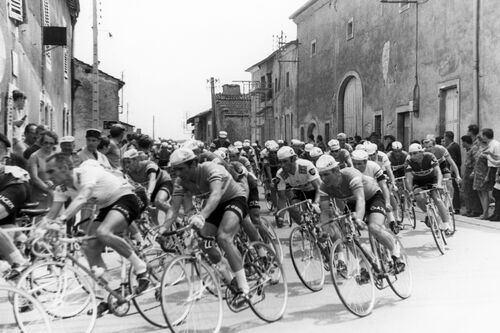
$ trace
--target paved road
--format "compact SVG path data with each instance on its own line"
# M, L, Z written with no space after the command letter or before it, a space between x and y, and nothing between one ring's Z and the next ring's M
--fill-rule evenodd
M281 321L271 324L266 324L253 315L250 309L235 315L225 308L223 332L351 332L365 330L372 332L498 332L498 301L500 297L500 223L484 222L459 216L457 225L458 231L451 241L445 255L440 255L435 247L431 234L421 222L415 230L406 230L401 233L402 240L410 256L411 264L414 280L413 296L404 301L397 298L390 289L377 292L377 300L373 314L364 318L358 318L348 312L342 305L328 276L324 290L314 294L302 286L294 271L286 248L285 268L289 284L289 301L285 316ZM151 332L158 330L148 324L136 313L122 318L106 315L98 320L94 332L110 333ZM279 235L286 246L290 228L279 229ZM73 332L88 319L82 316L73 325Z

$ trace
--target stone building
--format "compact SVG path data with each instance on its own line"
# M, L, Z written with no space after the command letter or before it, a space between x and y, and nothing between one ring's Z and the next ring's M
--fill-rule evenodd
M73 47L73 32L79 12L79 0L3 0L0 6L0 132L6 133L10 138L13 118L12 91L17 89L23 91L28 98L23 112L27 115L27 122L46 124L60 135L72 134L71 125L72 93L71 89L72 75L70 67ZM44 30L47 38L44 45ZM66 29L56 29L61 27Z
M446 130L453 130L457 138L464 135L469 124L477 123L482 127L499 127L500 115L496 108L500 100L500 95L496 93L500 82L500 65L498 55L500 51L499 22L500 7L495 0L482 0L479 12L476 7L480 0L462 1L457 0L441 1L425 1L418 5L377 1L353 0L310 0L289 17L297 24L299 70L298 75L297 120L301 133L328 136L339 132L366 137L372 132L394 135L406 145L413 138L421 138L430 133L440 135Z
M295 125L296 109L297 69L298 68L297 55L298 45L297 41L291 41L281 46L266 58L250 67L246 71L251 73L251 78L253 85L253 89L251 92L252 99L251 118L251 137L252 141L259 140L260 143L270 139L277 139L290 140L297 136L297 130Z
M250 95L242 93L239 85L235 84L225 84L221 93L215 94L215 105L217 121L217 131L223 130L227 132L229 140L232 142L239 140L243 141L245 139L250 138L250 115L251 105ZM213 139L212 119L213 115L212 109L210 109L188 118L187 123L194 125L193 133L195 139L210 143Z
M86 129L94 127L92 120L92 86L93 82L92 65L87 64L73 57L75 77L74 90L75 88L74 99L74 109L73 118L74 134L76 141L76 145L80 147L84 145L85 141L85 133ZM100 130L106 129L107 125L111 123L119 122L119 108L120 104L119 91L124 86L124 82L102 71L99 71L99 116Z

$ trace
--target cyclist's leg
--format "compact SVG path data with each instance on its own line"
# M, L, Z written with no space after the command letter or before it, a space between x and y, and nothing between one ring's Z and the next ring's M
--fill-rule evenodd
M386 217L385 210L385 201L381 193L377 193L374 197L368 200L366 204L366 215L368 215L368 224L369 232L392 253L395 257L399 257L399 252L395 245L396 243L394 237L384 227L384 222Z
M250 217L248 215L243 219L241 224L245 232L248 236L251 242L252 241L260 241L262 240L257 229L257 226L253 224Z
M450 229L450 225L449 224L450 220L450 216L447 208L444 204L437 190L433 191L430 192L431 196L437 208L438 208L439 214L445 226L445 229Z
M453 211L454 211L453 204L452 199L453 201L454 191L453 183L450 171L446 173L443 173L443 180L448 180L444 182L447 189L448 193L450 197L450 204Z

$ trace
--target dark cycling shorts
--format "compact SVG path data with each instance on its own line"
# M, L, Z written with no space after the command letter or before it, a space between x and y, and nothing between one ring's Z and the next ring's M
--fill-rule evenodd
M278 171L280 167L278 166L270 166L271 177L273 178L276 177L277 171Z
M254 208L260 208L259 199L259 194L257 182L248 178L249 191L249 195L247 203L249 209Z
M166 181L164 182L157 182L157 183L151 195L151 203L154 203L156 196L157 195L159 191L163 191L167 192L167 201L170 197L172 192L173 187L173 183L170 181Z
M438 180L437 177L433 176L430 177L414 178L413 183L413 189L418 188L425 188L432 187L432 185L436 185Z
M225 202L219 204L216 208L206 220L206 222L214 225L218 227L220 224L226 211L230 211L235 213L238 216L240 224L242 220L247 214L247 199L242 196L240 197L236 197Z
M0 220L0 225L13 224L15 223L16 215L20 207L22 207L28 200L30 196L30 189L29 184L26 183L22 184L15 184L8 186L1 191L0 192L0 204L5 207L8 214L6 217Z
M386 203L382 193L379 190L373 197L366 201L365 206L365 214L364 218L368 217L370 214L375 213L379 213L385 216L386 214ZM353 202L349 202L348 205L349 209L353 212L355 211L356 202L355 201Z
M109 212L113 210L120 212L125 218L127 223L129 224L140 216L140 205L139 198L134 194L128 194L121 197L114 203L106 207L100 209L98 215L95 220L101 222L105 219Z
M313 201L315 200L316 192L315 190L307 191L293 190L291 194L291 196L290 200L293 201L302 201L308 199L309 199Z
M449 174L451 174L451 172L448 166L448 164L445 160L444 162L439 163L439 167L441 171L442 175Z

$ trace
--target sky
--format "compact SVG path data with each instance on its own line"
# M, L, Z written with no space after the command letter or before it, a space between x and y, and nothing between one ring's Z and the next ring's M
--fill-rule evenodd
M149 135L153 135L153 115L155 119L155 137L182 139L190 137L190 131L182 128L186 118L210 109L210 88L207 81L211 76L219 80L216 91L220 91L223 84L230 84L234 81L250 80L251 76L244 70L265 58L277 48L273 37L283 32L287 42L296 39L296 24L288 17L308 0L204 0L178 1L152 0L99 0L98 4L99 12L99 69L117 78L124 74L124 111L119 120L132 124ZM75 57L92 65L92 0L80 0L81 10L75 29ZM129 111L127 119L127 106Z

